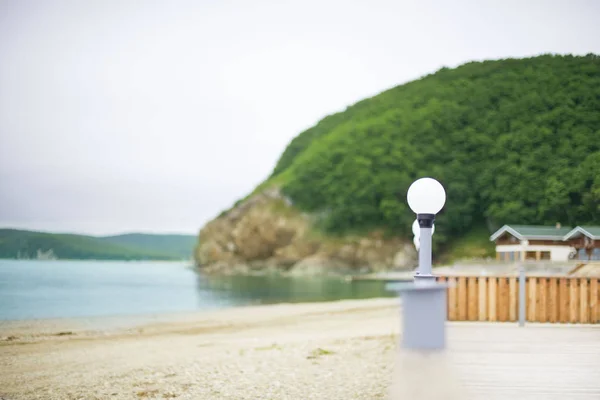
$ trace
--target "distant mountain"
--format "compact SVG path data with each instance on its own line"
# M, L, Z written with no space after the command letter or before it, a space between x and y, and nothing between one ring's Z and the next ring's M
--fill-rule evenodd
M106 260L178 260L191 258L196 237L191 235L173 235L145 234L137 233L103 237L69 234L50 233L10 229L0 229L0 258L9 259L83 259Z
M196 236L175 234L153 234L132 233L98 238L103 242L138 249L144 251L155 252L157 251L162 253L172 255L181 258L191 258L197 238Z

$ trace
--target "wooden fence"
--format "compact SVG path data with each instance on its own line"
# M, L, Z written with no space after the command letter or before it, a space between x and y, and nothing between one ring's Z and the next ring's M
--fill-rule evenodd
M578 277L530 277L526 277L526 304L525 311L526 321L535 322L560 323L578 323L591 324L600 323L600 278ZM441 276L436 279L449 284L447 299L448 309L448 321L517 321L519 316L519 282L517 277L469 276Z

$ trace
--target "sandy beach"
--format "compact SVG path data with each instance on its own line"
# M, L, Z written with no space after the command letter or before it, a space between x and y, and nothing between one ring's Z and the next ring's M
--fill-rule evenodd
M419 397L410 394L391 398L480 399L600 399L600 327L596 325L529 324L523 329L512 323L447 323L448 350L441 356L403 356L399 348L401 306L397 298L243 307L216 311L149 316L0 322L0 400L34 399L285 399L296 400L311 399L390 399L390 387L412 386L433 391L429 396ZM448 396L450 388L457 383L459 396Z
M399 328L398 301L394 299L369 300L245 307L216 311L145 317L126 317L4 322L0 324L0 396L3 400L24 399L367 399L386 398Z

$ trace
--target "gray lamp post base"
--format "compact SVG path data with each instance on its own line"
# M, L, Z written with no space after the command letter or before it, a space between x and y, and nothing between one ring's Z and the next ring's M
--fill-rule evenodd
M420 277L426 281L403 285L398 289L401 293L402 307L402 347L407 349L424 350L441 350L445 348L446 339L445 330L445 325L447 313L447 285L435 283L435 276L426 277Z
M429 274L420 273L418 270L414 275L414 282L418 284L425 283L429 284L431 283L435 283L436 277L435 275Z
M392 376L392 383L390 387L390 400L403 400L407 399L416 400L462 400L467 398L466 393L452 366L449 356L445 350L446 344L446 334L445 325L447 314L447 284L436 283L434 279L423 277L423 281L403 284L395 286L396 290L400 293L402 306L402 326L401 341Z

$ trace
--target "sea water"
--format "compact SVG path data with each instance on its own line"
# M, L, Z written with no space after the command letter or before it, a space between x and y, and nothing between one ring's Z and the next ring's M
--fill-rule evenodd
M278 275L254 276L206 276L195 270L189 262L120 261L0 260L0 320L11 320L153 314L215 309L236 306L263 304L325 301L396 296L394 292L388 291L383 282L364 281L348 282L341 278L305 277L286 277Z

